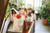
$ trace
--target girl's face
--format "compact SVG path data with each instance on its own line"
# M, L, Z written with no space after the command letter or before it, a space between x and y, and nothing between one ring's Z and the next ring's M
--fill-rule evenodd
M13 14L15 14L15 11L13 11Z
M25 10L24 9L24 11L25 11Z
M31 16L29 15L28 15L29 17Z

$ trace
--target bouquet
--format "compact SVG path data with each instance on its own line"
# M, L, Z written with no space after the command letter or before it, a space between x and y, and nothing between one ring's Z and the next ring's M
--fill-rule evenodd
M16 17L19 19L21 18L21 15L19 14L18 13Z

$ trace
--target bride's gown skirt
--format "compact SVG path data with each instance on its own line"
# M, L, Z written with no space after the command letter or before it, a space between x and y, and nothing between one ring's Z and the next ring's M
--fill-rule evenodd
M13 26L13 30L17 31L18 29L19 31L18 20L16 17L16 16L13 15L13 21L14 19Z
M14 19L13 26L13 30L18 31L20 28L21 27L23 26L23 23L25 19L25 16L23 15L22 14L20 19L16 18L16 16L13 16L13 21Z

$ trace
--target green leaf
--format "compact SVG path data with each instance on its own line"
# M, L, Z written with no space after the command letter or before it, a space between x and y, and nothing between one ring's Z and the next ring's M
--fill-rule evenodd
M7 8L7 12L10 12L9 8Z
M25 3L25 0L22 1Z
M32 5L32 6L34 10L34 5Z
M7 13L6 11L4 19L5 18L7 18Z
M44 5L44 3L41 4Z
M50 2L49 3L50 5Z
M48 6L47 4L46 7Z
M50 24L50 22L47 23Z
M15 4L14 7L17 7Z
M25 6L25 3L23 3L23 6Z
M13 4L15 1L13 0Z
M6 18L7 18L7 16L3 17Z
M42 6L40 8L42 11Z
M50 7L50 5L47 6Z
M7 12L9 9L10 8L7 8Z
M7 15L7 11L6 14L4 15Z
M48 19L48 21L49 21L49 20Z
M22 3L19 4L22 6Z
M11 5L14 6L14 4Z
M42 1L42 5L44 5L44 3L46 2Z
M14 1L17 3L17 0Z

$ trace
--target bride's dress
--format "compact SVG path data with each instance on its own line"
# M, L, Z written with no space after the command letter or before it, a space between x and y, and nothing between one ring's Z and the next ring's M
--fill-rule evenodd
M17 31L18 30L19 30L18 22L18 18L17 20L16 15L14 16L13 14L13 21L14 19L13 26L13 30Z
M24 20L24 16L22 14L20 19L16 18L16 14L15 17L13 14L13 21L14 19L13 26L13 30L17 31L21 28L22 28Z
M22 14L20 19L16 18L17 13L16 15L15 13L15 17L13 14L13 17L12 17L14 21L13 24L13 30L18 31L20 28L21 27L23 26L23 23L25 19L24 14L23 16Z

